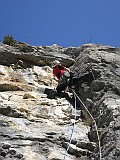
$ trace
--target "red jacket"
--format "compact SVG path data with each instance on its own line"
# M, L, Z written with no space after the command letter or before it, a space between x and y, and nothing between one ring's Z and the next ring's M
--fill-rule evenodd
M59 79L60 79L65 71L65 67L63 66L57 65L57 66L53 68L53 74Z

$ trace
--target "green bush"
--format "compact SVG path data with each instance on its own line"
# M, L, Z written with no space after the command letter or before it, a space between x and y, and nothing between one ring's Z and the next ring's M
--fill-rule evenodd
M14 46L15 42L15 41L12 35L6 35L8 36L4 36L3 43L11 46Z

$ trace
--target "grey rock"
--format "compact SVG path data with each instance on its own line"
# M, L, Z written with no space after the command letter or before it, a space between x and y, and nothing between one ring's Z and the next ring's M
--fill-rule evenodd
M4 149L8 149L12 146L9 144L3 144L2 147Z
M8 153L12 155L15 155L16 154L16 150L12 149L9 149Z
M100 81L96 80L95 80L91 83L91 87L94 92L98 92L104 89L105 85L105 82Z
M2 151L3 153L3 150L4 149L0 148L0 156Z
M90 159L99 160L98 139L95 128L94 123L85 109L82 103L81 104L77 98L77 104L79 104L79 112L75 112L74 107L75 99L70 97L72 93L68 89L66 95L63 93L61 97L57 97L54 89L57 83L50 74L52 70L51 68L51 63L54 59L61 60L62 64L70 68L74 73L77 78L77 82L73 88L94 118L97 125L100 138L102 154L102 159L106 160L109 159L119 159L120 133L119 134L120 124L119 125L120 117L120 76L119 72L120 64L120 49L109 46L105 46L97 44L85 44L80 47L74 47L64 48L55 44L51 46L31 46L17 41L16 46L12 47L7 45L0 45L0 103L0 140L1 146L7 142L12 148L7 147L3 148L1 147L0 151L2 159L26 159L42 160L51 159L60 159L62 160L68 146L72 132L74 131L69 149L67 155L70 160L81 159ZM48 65L50 66L50 67L38 67ZM75 124L75 127L73 131L73 124Z
M0 113L4 115L10 115L12 111L12 108L9 106L2 106L0 109Z
M4 160L3 156L0 155L0 160Z
M20 159L24 156L23 155L19 153L19 155L18 153L15 157L19 159Z
M1 154L2 157L5 157L7 153L5 152L7 151L2 151Z
M0 107L0 113L7 116L14 117L19 118L17 117L21 117L24 116L20 113L22 112L20 112L17 110L16 110L14 105L5 105L7 104L3 105Z
M118 134L117 130L119 130L119 115L117 100L120 98L119 95L120 86L119 83L120 77L115 72L115 68L120 66L120 49L108 46L97 45L91 44L81 46L82 50L82 54L77 57L77 62L72 66L72 70L76 72L80 77L82 73L82 77L83 81L84 82L80 81L79 86L75 87L77 88L77 92L79 96L84 102L95 119L98 126L98 127L102 127L104 128L99 128L99 132L103 148L106 147L106 152L102 154L104 155L104 159L115 159L114 152L114 147L118 145L119 145L119 141L117 137L120 137L120 134ZM91 130L88 135L91 141L95 141L96 143L97 139L96 132L94 127L92 124L91 129ZM83 71L87 66L90 63L92 67L89 68L87 76L86 75ZM85 114L83 115L86 116L86 120L88 123L88 116L89 115ZM93 77L93 79L89 78L91 73L92 73ZM98 159L98 155L95 154L96 159ZM106 128L111 125L111 129ZM113 122L115 124L112 126ZM109 138L112 137L112 140ZM111 97L111 101L109 101L110 99ZM84 109L83 107L83 111L84 113ZM117 135L116 137L115 135L116 133ZM106 146L110 143L110 145ZM100 74L95 74L98 73Z
M25 64L26 67L29 67L33 65L39 65L37 66L47 65L51 65L52 61L55 59L57 59L64 63L62 64L65 65L69 66L74 63L74 59L68 54L64 54L64 50L67 50L63 48L56 45L50 46L33 47L29 45L23 43L19 43L15 45L17 46L12 47L12 46L5 45L1 47L0 48L0 64L3 64L8 65L13 64L17 65L19 60L22 60L23 64Z

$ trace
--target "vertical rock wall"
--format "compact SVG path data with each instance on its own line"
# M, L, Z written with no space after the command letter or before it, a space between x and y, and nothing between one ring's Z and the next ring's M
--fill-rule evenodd
M58 45L33 47L19 42L15 47L9 47L11 46L1 44L0 49L0 158L7 160L15 160L19 159L30 160L63 160L64 158L67 160L74 160L93 159L98 160L100 156L99 154L98 143L96 132L93 122L81 104L78 106L75 121L75 111L72 105L64 98L56 97L56 99L49 99L45 93L45 89L54 89L57 84L52 75L51 63L53 59L58 59L65 65L71 69L79 79L77 84L75 86L75 90L78 95L94 118L98 127L98 131L100 136L101 148L101 153L102 159L107 160L115 159L120 160L120 122L119 124L120 116L120 49L112 47L92 44L88 44L78 47L63 48ZM70 137L73 130L73 123L75 127L70 146L69 145ZM65 152L69 146L68 154Z
M70 68L80 76L79 82L76 88L76 91L79 96L87 107L90 112L94 118L97 124L100 137L102 154L102 158L105 160L119 159L120 157L120 136L119 132L120 106L120 49L108 46L97 45L91 44L81 46L81 53L77 58L77 59L76 63ZM97 140L95 129L89 117L86 112L83 115L84 119L91 125L91 130L89 133L89 137L91 141L96 142ZM98 156L97 153L92 156L97 160L99 158L99 154ZM86 67L90 68L87 71L83 72ZM84 108L83 107L83 112L84 112Z

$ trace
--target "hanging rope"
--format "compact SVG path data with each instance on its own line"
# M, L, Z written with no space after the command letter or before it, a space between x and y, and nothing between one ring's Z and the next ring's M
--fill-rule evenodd
M98 131L98 128L95 120L85 105L80 98L73 89L71 89L74 95L75 99L75 119L76 121L76 98L79 100L83 107L85 109L92 120L94 124L97 136L98 143L99 155L99 160L101 160L102 156L101 155L101 148L100 139ZM68 146L63 160L65 160L65 159L67 155L68 150L69 150L72 139L73 134L75 129L75 121L74 122L72 132L70 138L69 145ZM93 78L95 81L95 77L93 73L92 64L91 63L83 70L83 74L84 73L90 68Z
M75 111L74 115L75 113L74 117L74 121L72 131L70 137L70 139L69 144L65 153L64 158L63 160L65 160L65 159L67 155L68 150L69 150L72 139L72 138L75 128L76 114L76 95L74 93L75 103L75 108L74 111Z
M99 160L101 160L101 148L100 139L97 126L96 122L93 117L89 111L80 98L75 92L72 88L73 95L74 94L76 96L84 108L87 112L94 123L97 136L98 141L99 155Z

